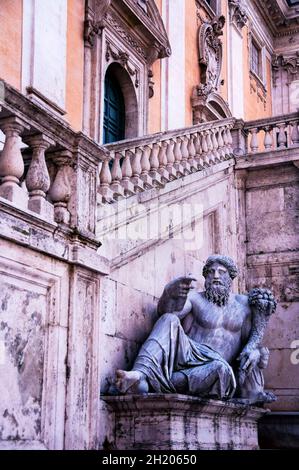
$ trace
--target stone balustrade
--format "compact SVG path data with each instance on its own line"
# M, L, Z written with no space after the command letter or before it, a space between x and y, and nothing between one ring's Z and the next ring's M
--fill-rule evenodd
M202 171L218 163L238 156L237 150L242 150L242 155L286 149L299 146L298 117L297 113L244 123L233 118L203 123L191 127L158 133L101 146L80 132L74 132L65 121L42 108L2 81L0 81L0 128L5 136L4 146L0 156L0 197L10 202L14 205L55 223L81 227L84 232L96 233L97 203L110 203L152 188L163 188L167 183L195 172Z
M266 152L284 149L294 147L299 145L299 133L298 129L299 119L298 112L286 115L252 121L245 123L244 130L247 135L247 142L246 153L251 154L255 154L261 152Z
M104 146L110 152L101 165L100 172L100 182L99 191L103 203L109 203L154 187L159 188L169 182L195 172L203 170L219 162L233 158L231 129L235 123L233 117L219 121L209 122L191 127L134 139L106 145Z
M44 219L48 222L67 225L75 227L86 234L95 233L96 215L96 196L97 192L99 163L109 156L109 152L81 133L75 132L62 120L33 102L4 82L0 80L0 127L5 137L3 148L0 152L0 194L1 202L9 201L12 206ZM134 169L137 174L139 169Z

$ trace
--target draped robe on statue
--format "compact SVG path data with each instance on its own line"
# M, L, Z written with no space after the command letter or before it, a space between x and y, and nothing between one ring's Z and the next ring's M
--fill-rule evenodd
M235 391L236 383L233 371L230 365L223 359L219 353L207 345L198 343L187 336L178 317L173 314L163 314L156 323L150 335L141 348L135 362L133 370L141 372L146 375L148 381L154 392L161 393L174 393L178 392L175 383L176 374L180 372L185 375L188 385L188 393L197 395L202 393L202 396L213 396L217 398L231 397Z

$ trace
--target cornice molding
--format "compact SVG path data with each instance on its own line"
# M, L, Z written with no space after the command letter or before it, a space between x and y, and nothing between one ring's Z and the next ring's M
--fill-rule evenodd
M171 49L167 34L160 14L154 0L148 0L141 5L137 0L87 0L85 8L84 34L85 44L88 47L94 47L96 37L101 35L102 30L106 25L116 29L123 39L128 43L144 58L152 58L152 53L147 52L154 47L157 51L157 58L167 57L171 55ZM132 20L136 27L132 28Z
M146 50L142 47L140 42L135 39L132 34L130 34L123 24L119 20L114 12L111 11L105 14L105 23L111 27L134 51L138 53L141 58L146 61L147 57Z
M291 10L291 8L287 9L283 8L281 4L278 0L265 0L262 2L259 0L252 0L275 37L279 37L292 35L299 32L299 13L295 15L288 15L286 14L288 10Z

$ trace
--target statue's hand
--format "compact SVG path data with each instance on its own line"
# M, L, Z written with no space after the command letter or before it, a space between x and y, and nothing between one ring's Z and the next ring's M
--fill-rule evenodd
M246 375L250 373L258 364L260 360L261 356L260 351L257 349L252 349L248 348L248 349L245 347L237 359L239 362L240 360L239 370L243 372Z
M186 276L182 276L175 279L166 285L165 290L168 296L174 299L177 299L186 300L187 296L189 292L192 287L192 281L198 280L190 275Z
M253 288L250 292L248 296L249 305L253 308L264 314L265 316L269 316L274 313L276 309L277 303L272 293L269 289L257 288Z

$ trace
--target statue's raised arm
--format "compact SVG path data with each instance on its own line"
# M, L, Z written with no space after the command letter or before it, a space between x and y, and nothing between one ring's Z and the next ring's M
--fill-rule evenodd
M166 285L162 294L159 300L157 308L158 315L160 316L166 313L173 313L181 318L190 311L192 305L186 306L187 297L189 292L192 287L192 281L196 281L196 279L190 275L186 276L181 276L173 280Z

